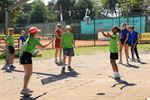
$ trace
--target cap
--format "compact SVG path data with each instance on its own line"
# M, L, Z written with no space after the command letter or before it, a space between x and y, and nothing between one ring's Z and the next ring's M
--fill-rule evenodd
M11 31L14 31L14 28L10 28L7 30Z
M57 26L62 26L61 23L58 23Z
M65 29L70 29L72 27L70 25L66 25Z
M41 31L41 30L36 27L30 27L29 29L29 33L32 34L34 34Z

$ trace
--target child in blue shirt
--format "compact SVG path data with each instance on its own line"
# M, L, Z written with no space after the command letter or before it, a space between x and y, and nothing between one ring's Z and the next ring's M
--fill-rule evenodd
M125 49L125 53L126 59L127 64L129 64L128 59L128 42L127 44L128 38L128 34L127 25L124 21L124 23L122 23L122 27L120 35L119 48L120 59L119 64L122 64L122 53L123 47Z
M135 52L137 59L137 61L140 62L141 61L139 55L137 48L137 46L139 38L139 33L135 31L134 32L134 27L131 27L131 31L132 43L131 51L132 57L132 61L135 61L134 54Z
M19 43L20 41L19 45L20 49L22 49L25 41L25 37L24 34L25 36L25 31L23 29L21 32L21 36L19 38Z

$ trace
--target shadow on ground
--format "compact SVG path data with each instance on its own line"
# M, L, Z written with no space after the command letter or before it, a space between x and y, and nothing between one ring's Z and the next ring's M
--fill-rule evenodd
M53 76L46 78L42 79L41 81L43 85L57 81L65 79L71 77L78 77L78 73L75 71L70 71L72 72L68 72L65 74L61 74L54 76Z
M110 87L116 87L118 85L122 85L120 84L124 85L119 89L123 90L126 86L127 87L131 86L129 87L134 86L137 84L126 82L128 81L117 79L115 79L117 83L116 83L112 86Z
M48 93L44 93L36 97L26 96L22 96L20 100L36 100L41 97L42 97Z
M38 72L33 72L33 74L35 74L42 78L41 81L43 85L54 82L65 79L71 77L78 77L79 73L78 73L75 71L70 71L72 72L68 72L65 74L58 74L60 75L50 74ZM17 72L24 73L24 71L18 70L14 70L14 72ZM43 77L44 76L51 76L47 78ZM42 75L42 76L41 76L41 75Z
M121 64L127 67L135 68L136 69L141 68L139 66L130 64Z

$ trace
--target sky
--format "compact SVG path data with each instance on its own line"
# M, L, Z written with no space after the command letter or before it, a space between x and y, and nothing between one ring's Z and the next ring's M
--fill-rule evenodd
M48 1L52 1L50 0L42 0L47 6L48 2ZM28 2L33 2L35 0L31 0Z

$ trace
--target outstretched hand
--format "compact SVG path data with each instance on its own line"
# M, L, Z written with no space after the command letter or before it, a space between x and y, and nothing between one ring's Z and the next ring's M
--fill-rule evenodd
M99 32L103 32L103 29L101 28L98 29Z

